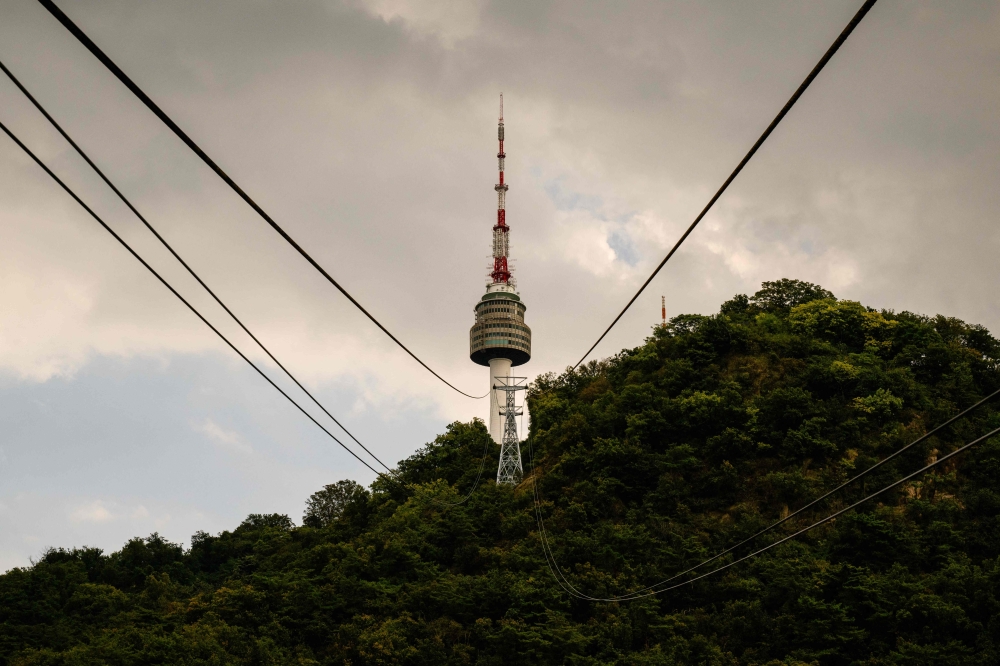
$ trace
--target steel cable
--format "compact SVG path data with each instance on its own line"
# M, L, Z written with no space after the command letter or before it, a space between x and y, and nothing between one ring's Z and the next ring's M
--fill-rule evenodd
M572 596L584 600L598 602L613 602L628 601L655 595L682 587L716 574L762 554L778 546L826 523L878 496L928 471L967 450L1000 433L1000 428L996 428L988 433L939 458L935 461L852 504L829 515L777 541L711 571L663 589L651 589L667 582L665 580L636 592L616 597L595 597L582 593L570 583L556 562L545 534L545 530L540 508L540 497L534 472L534 461L533 450L529 437L529 451L532 467L532 481L534 494L537 525L549 569L562 589Z
M839 49L875 3L877 0L867 0L862 6L838 37L745 156L711 199L673 246L664 258L607 328L574 366L574 370L585 360L616 324L700 222L754 155L832 57ZM40 0L43 4L47 4L49 0Z
M730 553L753 541L783 524L850 485L862 479L911 448L931 437L957 420L969 415L988 402L1000 395L1000 390L997 390L910 443L902 447L870 467L849 479L783 518L776 521L734 545L699 563L681 572L670 578L650 586L644 589L652 589L660 585L665 585Z
M0 60L0 68L38 110L63 137L157 239L240 327L291 380L338 426L368 454L388 471L392 470L362 443L336 419L324 405L308 390L301 383L244 324L147 220L94 162L4 64Z
M484 470L486 461L488 456L489 446L492 441L491 435L485 440L481 464L477 476L472 487L466 495L460 500L456 502L450 502L439 500L435 498L431 498L431 502L442 505L451 506L457 506L465 503L471 496L478 486ZM492 394L491 401L491 415L493 407L496 403L495 390L491 388L490 393Z
M210 168L315 269L398 346L434 376L453 390L469 398L480 399L487 396L474 396L463 391L446 380L411 351L371 314L315 260L259 205L191 138L137 85L60 9L50 0L39 0L40 4L44 7L75 37L155 115Z
M172 286L99 216L9 129L0 121L0 129L10 137L16 144L111 235L116 240L190 310L221 339L275 389L293 405L346 451L376 475L389 479L390 477L375 469L336 437L328 430L245 355Z

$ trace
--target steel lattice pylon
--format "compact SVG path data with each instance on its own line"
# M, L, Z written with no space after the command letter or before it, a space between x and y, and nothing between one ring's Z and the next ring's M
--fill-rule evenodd
M504 417L504 424L497 478L497 484L517 485L523 479L523 471L516 417L522 415L523 409L516 407L515 392L527 389L526 378L520 377L511 377L501 378L497 377L499 384L493 386L494 390L504 391L506 395L505 406L500 412Z

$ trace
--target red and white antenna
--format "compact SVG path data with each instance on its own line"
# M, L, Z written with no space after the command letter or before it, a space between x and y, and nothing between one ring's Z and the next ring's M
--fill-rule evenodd
M510 284L511 274L508 265L509 244L508 229L505 220L505 196L508 186L504 180L504 145L503 98L501 92L500 99L500 110L498 124L499 151L497 155L499 170L499 182L495 187L498 197L497 223L493 228L493 269L490 275L494 284L499 283Z
M665 303L665 296L661 296L661 310L662 322L664 326L666 323L666 319L665 314L666 316Z

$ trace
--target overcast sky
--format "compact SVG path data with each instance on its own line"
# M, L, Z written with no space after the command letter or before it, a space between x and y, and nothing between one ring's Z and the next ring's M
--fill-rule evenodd
M854 14L861 2L598 2L395 0L62 1L62 8L326 268L414 351L468 392L485 392L488 372L467 359L472 307L484 290L495 204L497 101L504 92L512 255L534 342L528 376L571 366L636 290ZM48 547L92 545L112 550L130 537L155 531L184 544L193 532L231 529L250 512L282 512L299 522L306 497L327 482L372 477L248 369L6 138L0 136L0 570L26 564ZM1000 195L1000 19L996 2L880 1L740 177L596 353L602 357L641 343L659 317L662 294L670 314L717 312L720 302L780 277L802 278L874 307L952 315L996 329ZM396 348L220 181L47 13L32 0L0 0L0 56L228 303L372 450L392 462L408 456L452 421L486 416L487 404L452 393ZM252 357L261 357L5 78L0 81L0 117Z

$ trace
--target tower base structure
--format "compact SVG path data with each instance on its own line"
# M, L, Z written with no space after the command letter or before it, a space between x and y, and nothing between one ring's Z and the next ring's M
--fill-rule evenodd
M504 420L504 424L497 478L497 485L518 485L523 479L523 470L516 417L523 415L523 410L516 405L516 391L527 391L526 377L508 377L499 379L499 383L494 386L494 391L504 393L504 406L500 412Z

